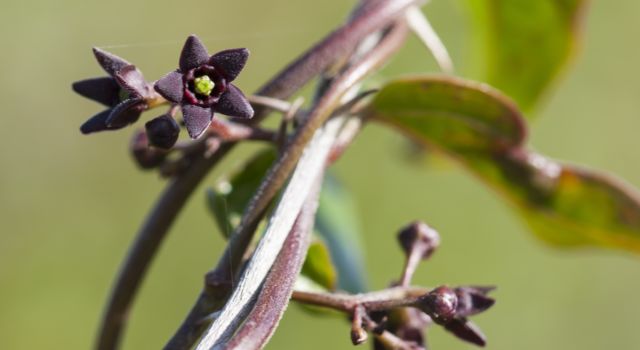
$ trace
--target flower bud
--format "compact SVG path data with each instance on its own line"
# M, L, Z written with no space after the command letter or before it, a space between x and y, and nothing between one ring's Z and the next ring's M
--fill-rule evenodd
M170 115L162 115L153 119L145 124L145 126L150 144L161 149L170 149L177 141L180 129L178 124Z
M130 151L137 164L143 169L151 169L156 167L163 163L166 158L167 154L165 151L149 147L149 142L146 133L142 130L138 130L134 135L130 145Z
M398 240L406 254L410 255L413 249L420 249L422 260L429 258L430 256L440 244L440 237L436 230L432 228L425 223L420 221L416 221L403 228L398 234Z
M445 324L455 318L458 304L457 296L453 290L445 286L441 286L433 290L419 299L416 306L431 317L433 321L439 324Z

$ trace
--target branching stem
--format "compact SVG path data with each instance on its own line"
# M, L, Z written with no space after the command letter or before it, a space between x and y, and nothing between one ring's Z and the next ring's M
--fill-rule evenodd
M301 291L294 291L292 295L292 300L301 303L334 309L334 310L352 313L357 306L362 306L368 311L381 311L388 310L399 307L413 306L416 302L416 298L428 293L431 289L420 287L395 287L375 292L357 294L320 293Z

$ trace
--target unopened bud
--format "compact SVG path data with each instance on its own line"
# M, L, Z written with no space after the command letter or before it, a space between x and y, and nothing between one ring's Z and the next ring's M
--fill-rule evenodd
M422 259L428 259L431 255L440 244L440 237L436 230L432 228L425 223L420 221L415 221L401 230L398 235L398 240L406 254L409 256L414 249L419 249L421 254Z
M163 163L167 155L165 151L158 149L149 147L149 142L146 133L142 130L138 130L133 137L130 146L130 150L133 157L137 164L143 169L151 169L157 167Z
M150 144L161 149L170 149L177 141L179 134L180 128L177 122L169 115L162 115L153 119L145 124L145 126Z
M442 286L433 290L419 299L418 306L420 309L431 317L433 321L439 324L445 324L453 319L456 315L458 300L454 291L446 286Z

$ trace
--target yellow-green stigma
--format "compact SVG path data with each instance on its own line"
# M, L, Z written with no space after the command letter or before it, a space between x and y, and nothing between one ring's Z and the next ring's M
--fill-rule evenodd
M207 96L211 96L210 95L215 86L215 83L211 80L209 76L205 75L203 75L203 76L195 78L194 81L194 88L196 93Z

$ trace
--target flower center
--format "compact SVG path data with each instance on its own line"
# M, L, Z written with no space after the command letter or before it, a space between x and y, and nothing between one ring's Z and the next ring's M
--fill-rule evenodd
M202 75L204 76L196 77L194 80L194 88L196 93L206 96L210 96L215 86L215 84L208 75Z

